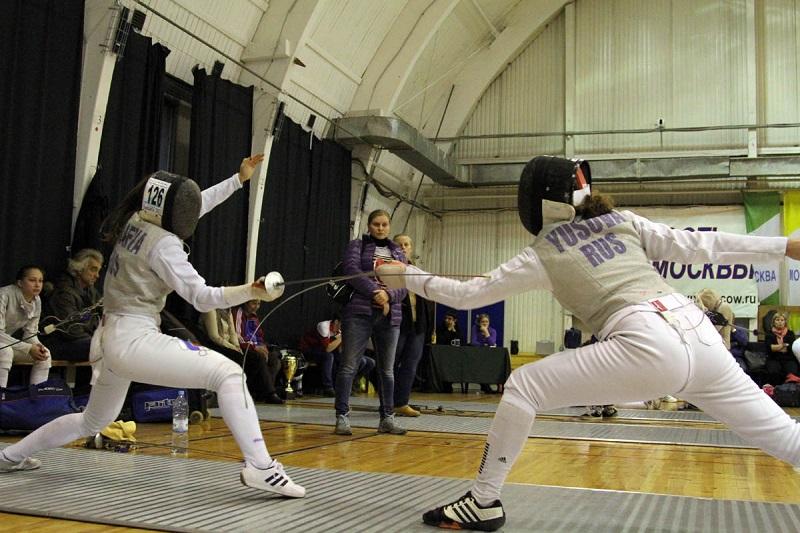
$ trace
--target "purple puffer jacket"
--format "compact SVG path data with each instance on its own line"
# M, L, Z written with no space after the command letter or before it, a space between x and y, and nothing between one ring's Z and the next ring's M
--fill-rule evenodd
M343 274L350 275L372 271L376 245L374 240L366 233L362 238L353 240L348 243L342 260ZM374 291L380 288L373 278L366 276L361 276L347 281L355 290L351 300L342 310L342 318L358 315L371 316L374 308L371 303ZM391 308L391 325L400 326L402 319L402 302L407 294L407 289L387 289L390 298ZM394 259L408 263L400 247L389 239L388 246Z

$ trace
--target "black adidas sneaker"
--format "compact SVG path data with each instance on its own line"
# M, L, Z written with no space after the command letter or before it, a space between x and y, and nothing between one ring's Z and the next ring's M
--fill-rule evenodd
M496 500L488 507L480 507L471 494L471 492L467 492L464 496L453 502L429 511L423 514L423 520L425 524L445 529L463 530L494 531L502 527L505 522L505 513L500 501Z

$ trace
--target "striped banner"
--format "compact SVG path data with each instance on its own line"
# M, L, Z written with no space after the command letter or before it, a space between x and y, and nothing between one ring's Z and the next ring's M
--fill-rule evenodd
M744 192L744 199L746 230L748 234L760 236L782 236L780 221L781 208L780 203L780 193L776 191L769 192ZM753 277L757 284L759 300L761 304L770 305L780 305L780 262L753 264Z
M791 238L800 238L800 191L788 191L784 193L784 212L783 210L785 235ZM800 305L800 262L786 258L785 262L787 271L787 283L788 297L786 303L788 305ZM800 317L791 316L790 319L790 327L797 327L800 322Z

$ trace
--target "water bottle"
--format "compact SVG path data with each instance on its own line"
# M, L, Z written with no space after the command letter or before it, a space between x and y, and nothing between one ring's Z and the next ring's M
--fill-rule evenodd
M172 446L171 451L173 455L187 455L188 441L189 411L188 401L186 399L184 390L179 390L177 398L173 401L172 408Z

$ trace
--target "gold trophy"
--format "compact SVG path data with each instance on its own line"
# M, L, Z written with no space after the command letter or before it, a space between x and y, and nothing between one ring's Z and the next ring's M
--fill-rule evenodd
M287 381L287 384L285 389L286 399L295 399L295 392L292 387L291 383L296 373L298 366L298 359L293 355L287 353L283 355L282 362L282 367L284 375Z

